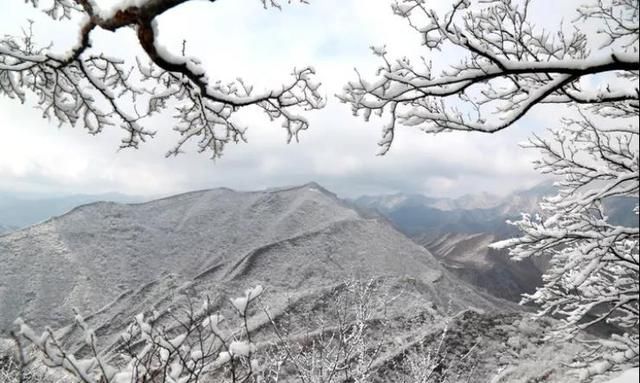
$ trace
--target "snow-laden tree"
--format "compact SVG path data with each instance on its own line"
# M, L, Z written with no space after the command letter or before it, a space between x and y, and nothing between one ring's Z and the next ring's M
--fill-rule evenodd
M261 109L271 120L280 120L288 133L288 139L297 138L299 132L308 128L308 123L299 111L323 108L324 102L311 67L294 69L289 82L276 89L259 92L241 79L230 83L219 82L211 73L206 73L198 58L172 52L158 41L158 17L189 0L126 0L109 2L93 0L26 0L59 22L78 23L76 43L63 53L56 53L60 48L36 46L32 33L27 29L23 36L8 36L0 38L0 94L25 102L29 94L36 95L36 101L44 116L65 124L83 127L95 135L110 125L120 126L126 133L120 147L137 147L155 134L149 126L149 117L166 109L174 109L175 129L181 137L167 155L177 155L187 141L196 141L200 152L208 152L214 157L220 156L227 143L244 141L246 128L234 118L239 110L251 107ZM148 57L138 57L133 65L128 57L118 57L118 52L103 52L92 48L92 34L100 29L113 32L125 28L135 28L138 42ZM261 0L263 6L280 7L276 0Z
M570 336L575 330L603 322L611 326L615 335L605 341L598 342L593 354L584 362L584 377L627 363L638 366L639 284L638 227L626 227L610 221L606 207L617 198L639 198L639 56L638 41L640 37L638 0L585 1L577 10L577 17L568 25L552 33L530 22L530 1L499 0L474 2L467 0L455 1L447 14L437 14L426 0L401 0L392 5L394 12L405 19L422 36L425 49L444 53L427 57L417 64L406 58L391 60L384 47L372 49L384 62L374 79L367 80L358 73L357 80L349 83L339 97L367 120L374 115L388 118L380 145L383 154L390 150L398 126L415 126L428 133L454 131L496 132L513 126L536 105L554 104L560 112L557 129L551 131L550 138L535 136L524 146L540 150L541 156L535 165L539 171L557 176L559 193L543 201L539 215L524 215L516 224L523 236L498 243L494 247L508 248L515 259L539 256L551 257L550 267L544 277L544 285L523 300L538 303L542 314L551 314L564 320L559 333ZM440 58L446 60L445 51L464 58L437 74L434 64Z
M564 119L562 128L551 132L551 140L535 136L524 146L541 151L541 158L535 162L539 171L560 177L558 194L543 200L537 215L523 214L522 219L513 223L524 236L492 244L496 248L509 248L512 256L517 260L537 256L550 257L550 265L543 277L544 284L535 293L524 295L523 303L533 302L541 308L540 315L550 314L563 319L564 325L558 329L560 335L571 335L576 329L583 329L601 322L613 326L615 333L609 340L595 343L593 354L585 360L583 374L588 377L621 364L638 365L639 349L639 247L640 231L638 226L628 227L610 221L607 206L624 197L639 198L638 116L633 114L624 118L605 118L601 116L582 116L578 119ZM637 203L634 214L638 214Z

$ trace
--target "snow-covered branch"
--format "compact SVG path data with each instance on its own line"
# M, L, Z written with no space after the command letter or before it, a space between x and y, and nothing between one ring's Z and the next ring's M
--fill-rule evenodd
M258 92L241 80L227 84L212 80L196 58L173 54L157 41L157 16L189 0L141 0L117 2L108 7L102 7L94 0L54 0L51 7L43 10L56 20L71 19L74 13L82 14L77 43L62 54L52 54L49 47L36 47L30 32L20 38L7 37L0 40L0 93L24 102L29 93L35 94L45 117L53 118L61 124L80 125L95 135L110 125L117 125L126 131L121 148L138 147L140 143L153 136L154 132L146 127L148 117L171 107L177 107L175 130L182 136L167 155L178 154L186 142L196 140L200 152L208 151L214 157L219 157L227 143L244 141L246 128L239 126L233 117L239 110L249 107L258 107L272 120L281 120L290 140L297 137L299 132L308 128L308 121L298 113L324 107L324 101L312 68L295 69L289 82L276 89ZM127 27L136 28L139 43L148 56L150 63L147 67L127 64L124 59L93 52L91 48L91 33L97 29L114 31ZM262 5L280 7L277 1L262 1ZM31 0L34 7L40 7L39 1Z
M392 60L384 48L371 48L383 61L374 80L367 80L358 73L357 79L347 84L339 98L367 120L373 115L388 116L389 122L383 127L382 154L390 150L397 126L414 126L431 133L459 130L493 133L511 126L536 105L547 103L574 103L589 106L615 103L620 108L638 111L638 71L640 67L637 42L638 20L637 1L621 1L580 8L580 18L608 24L617 19L616 25L602 31L609 37L609 52L596 54L589 53L588 37L577 28L567 35L561 28L556 35L530 24L528 11L529 1L519 2L500 0L475 3L467 0L454 2L450 12L443 16L430 9L426 0L397 0L392 7L395 14L406 19L412 28L423 37L423 46L432 52L450 50L466 52L466 56L440 73L434 73L433 56L416 64L407 58ZM630 78L633 82L615 86L609 82L595 90L584 79L603 74L607 79Z

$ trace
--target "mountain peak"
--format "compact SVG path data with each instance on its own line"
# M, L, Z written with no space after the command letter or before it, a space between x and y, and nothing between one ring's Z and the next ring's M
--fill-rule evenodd
M316 182L312 181L305 184L301 186L301 187L313 192L319 192L328 195L332 197L337 198L337 195L334 193L325 188L321 185Z
M332 198L338 200L338 198L336 194L330 191L316 182L312 181L304 184L285 187L269 188L261 192L271 193L276 192L285 192L297 190L297 191L310 192L314 192L318 193L323 194Z

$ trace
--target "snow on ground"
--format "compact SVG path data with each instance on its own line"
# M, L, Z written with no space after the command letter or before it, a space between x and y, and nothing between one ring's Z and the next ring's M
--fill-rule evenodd
M628 370L624 372L619 376L607 382L608 383L637 383L640 379L640 369L638 368L634 368Z

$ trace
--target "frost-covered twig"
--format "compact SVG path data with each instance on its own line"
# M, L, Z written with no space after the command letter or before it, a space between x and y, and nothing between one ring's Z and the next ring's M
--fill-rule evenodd
M360 281L354 280L345 282L334 289L324 298L315 304L325 308L319 313L304 313L300 316L294 317L294 321L304 323L302 330L288 327L282 323L284 319L276 320L267 308L263 309L273 328L278 341L272 348L273 359L279 360L278 366L291 371L288 379L305 383L327 383L350 382L364 383L374 381L379 372L376 368L384 346L389 340L386 306L394 299L383 293L379 287L379 281L374 280Z

